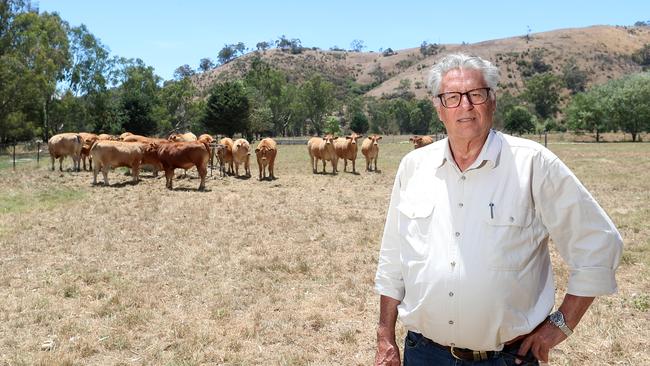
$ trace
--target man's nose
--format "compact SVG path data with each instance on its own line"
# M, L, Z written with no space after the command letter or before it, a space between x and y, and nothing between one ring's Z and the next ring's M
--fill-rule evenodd
M473 107L473 105L469 99L469 98L468 94L462 94L461 97L461 105L463 108L472 109Z

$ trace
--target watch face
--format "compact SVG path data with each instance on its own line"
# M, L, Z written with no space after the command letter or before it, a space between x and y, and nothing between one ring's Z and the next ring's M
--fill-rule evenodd
M556 311L550 315L550 320L555 324L563 324L564 322L563 316L562 313Z

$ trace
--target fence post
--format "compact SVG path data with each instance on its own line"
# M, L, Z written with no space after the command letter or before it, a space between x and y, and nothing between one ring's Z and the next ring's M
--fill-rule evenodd
M14 141L13 148L13 169L15 172L16 164L16 144Z
M548 132L546 131L544 131L544 146L547 147L547 136Z
M37 142L37 166L39 165L40 159L40 142L41 141Z

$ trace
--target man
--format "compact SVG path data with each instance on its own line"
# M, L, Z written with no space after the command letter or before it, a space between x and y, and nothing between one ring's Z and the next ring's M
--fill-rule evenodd
M448 138L411 152L401 161L393 188L380 253L375 288L381 296L375 365L400 365L400 354L394 337L397 316L408 331L405 342L404 365L491 365L538 364L538 359L547 363L549 350L568 338L596 296L616 292L615 273L622 250L622 239L610 219L574 175L553 153L535 142L506 135L491 129L495 110L498 69L484 59L459 54L447 55L431 69L430 86L436 110L448 133ZM548 245L549 235L569 269L567 292L558 310L550 315L554 304L554 283Z

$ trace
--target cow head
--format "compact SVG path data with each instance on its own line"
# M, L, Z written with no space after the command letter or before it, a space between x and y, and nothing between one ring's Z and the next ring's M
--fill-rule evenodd
M337 137L339 136L334 136L330 134L328 134L324 136L323 139L324 140L326 145L333 145L334 141L339 138Z
M168 140L176 142L181 141L181 139L180 135L176 133L173 133L169 135Z
M351 144L356 145L358 139L363 137L363 135L359 135L355 133L352 133L352 135L346 136L346 138L348 141L349 139Z
M368 138L372 140L372 145L378 145L378 141L382 139L382 136L374 134L373 135L368 137Z

